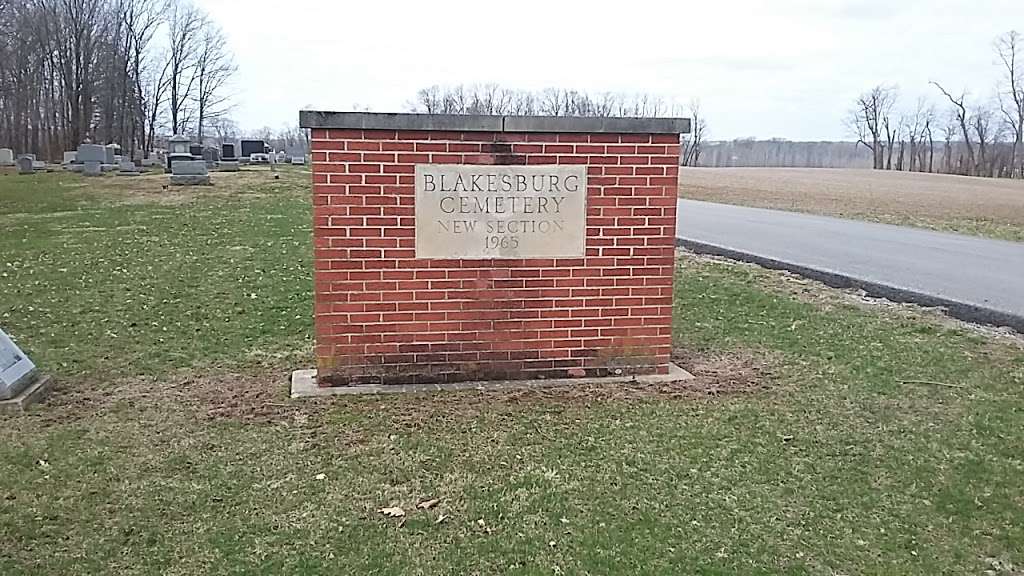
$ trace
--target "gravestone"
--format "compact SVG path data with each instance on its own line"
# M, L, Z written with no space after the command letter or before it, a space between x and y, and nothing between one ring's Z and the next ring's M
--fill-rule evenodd
M104 163L106 159L106 150L102 145L94 144L84 143L79 145L76 155L76 162L83 163L89 162Z
M19 157L17 161L18 174L33 174L35 170L34 169L34 161L28 155L24 155Z
M119 169L117 173L118 176L138 176L141 174L133 161L122 160L119 164Z
M77 155L76 151L65 151L63 154L63 159L62 164L70 164L75 162Z
M236 156L236 151L235 144L231 143L222 143L221 154L222 160L227 161L235 161L237 157Z
M218 161L217 166L218 170L224 172L236 172L240 171L240 164L237 160L231 161L223 160L219 162Z
M266 146L264 140L240 140L240 155L244 158L249 157L254 154L266 154Z
M192 157L197 160L203 159L203 146L196 144L191 144L189 147L189 152Z
M23 410L36 401L44 394L50 381L49 377L40 377L34 364L8 336L4 331L0 328L0 412L17 411Z
M173 185L210 185L210 179L206 162L202 160L194 160L190 161L182 160L175 160L172 165L172 174L169 181Z
M178 134L171 136L168 140L168 145L169 151L166 159L168 171L173 172L173 164L180 161L190 161L194 160L190 151L190 139L186 136Z
M4 331L0 329L0 400L8 400L22 391L31 380L36 368L34 364L10 339Z
M102 169L103 165L101 162L95 161L83 161L83 167L82 172L84 176L101 176L103 171Z
M36 160L32 162L33 169L37 171L41 171L39 170L45 171L46 169L46 165L45 161L42 161Z
M292 156L291 160L291 164L294 165L305 165L305 156Z
M9 166L14 164L14 154L12 149L8 148L0 148L0 166Z
M216 163L220 161L220 149L216 147L205 147L202 151L202 159L208 163L208 165L216 165Z
M113 144L111 144L103 147L104 155L103 164L113 165L117 163L115 157L117 155L117 151L119 147Z

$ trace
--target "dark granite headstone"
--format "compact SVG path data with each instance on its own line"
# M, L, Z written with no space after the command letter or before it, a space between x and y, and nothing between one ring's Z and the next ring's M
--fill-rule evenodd
M240 145L240 155L243 157L249 157L253 154L264 154L266 151L265 141L261 140L241 140Z

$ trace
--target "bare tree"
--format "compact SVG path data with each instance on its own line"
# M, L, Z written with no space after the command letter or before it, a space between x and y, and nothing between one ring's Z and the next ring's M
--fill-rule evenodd
M890 138L882 139L883 133L889 127L889 116L895 103L897 94L895 87L879 85L859 96L848 120L848 125L857 138L857 143L866 147L871 151L873 159L873 169L884 169L884 157L886 144Z
M53 159L87 139L99 143L115 143L132 156L138 149L151 150L161 129L168 123L173 131L189 124L200 99L204 113L220 114L225 107L217 80L218 66L207 66L201 75L197 66L204 14L185 0L0 0L0 144ZM221 55L227 48L220 43Z
M682 142L682 153L681 164L684 166L698 166L699 164L704 145L707 135L707 122L702 112L699 100L695 99L689 105L687 112L691 119L691 133L687 135L683 135Z
M1013 177L1024 178L1024 161L1020 160L1024 152L1024 91L1024 53L1024 36L1015 31L1010 31L997 38L994 46L1002 67L998 91L999 107L1011 131L1012 145L1009 163L1010 167L1008 176Z
M230 96L226 91L226 85L237 70L226 44L226 40L219 27L208 21L204 21L195 67L197 86L195 97L197 114L197 136L199 143L203 142L205 125L211 120L221 118L228 110L228 103Z
M995 142L997 133L993 125L994 112L990 107L983 105L978 105L971 112L969 118L969 125L974 134L978 147L977 163L974 171L975 175L991 177L995 175L995 168L988 153L991 146Z
M170 129L173 134L183 133L189 118L188 106L193 96L193 91L198 77L197 70L197 58L200 48L201 36L205 19L199 11L185 0L171 0L167 9L168 55L169 60L167 84L169 92L168 109L170 116Z
M976 171L976 167L974 149L969 128L969 114L965 103L966 97L966 91L962 91L959 96L954 96L936 81L930 82L947 98L952 106L953 114L960 129L964 144L967 152L966 165L962 167L964 175L974 175Z

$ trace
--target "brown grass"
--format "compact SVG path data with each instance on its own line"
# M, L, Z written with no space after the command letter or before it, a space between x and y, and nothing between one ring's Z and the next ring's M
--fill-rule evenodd
M221 371L214 368L203 371L189 370L162 377L128 377L105 383L91 381L57 382L44 410L32 413L39 421L59 425L118 409L139 410L164 410L190 414L191 418L273 424L320 417L333 403L363 403L373 397L348 397L289 399L288 370L262 365L244 373ZM406 413L408 405L388 396L386 404L401 412L396 417L415 420L446 412L467 416L493 410L515 410L540 402L554 404L587 404L604 401L629 401L649 398L680 399L727 396L755 392L768 386L773 362L768 353L737 349L726 353L710 353L678 349L673 352L673 361L695 376L689 380L654 384L626 383L611 385L587 383L559 386L515 389L473 390L445 393L416 393L416 414Z
M834 169L760 168L683 168L680 174L680 197L747 206L794 211L923 227L1014 240L1024 240L1024 181L965 177L947 175Z

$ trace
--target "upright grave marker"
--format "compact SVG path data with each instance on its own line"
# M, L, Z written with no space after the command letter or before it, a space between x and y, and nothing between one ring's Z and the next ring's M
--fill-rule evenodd
M312 130L314 205L315 324L318 385L393 384L668 373L670 356L679 134L690 131L687 119L566 118L303 112L299 124Z
M17 160L18 174L33 174L35 170L34 171L34 166L35 162L31 157L27 155L22 155Z
M0 412L23 410L42 395L50 381L48 377L41 377L37 374L35 365L8 336L4 331L0 328Z

